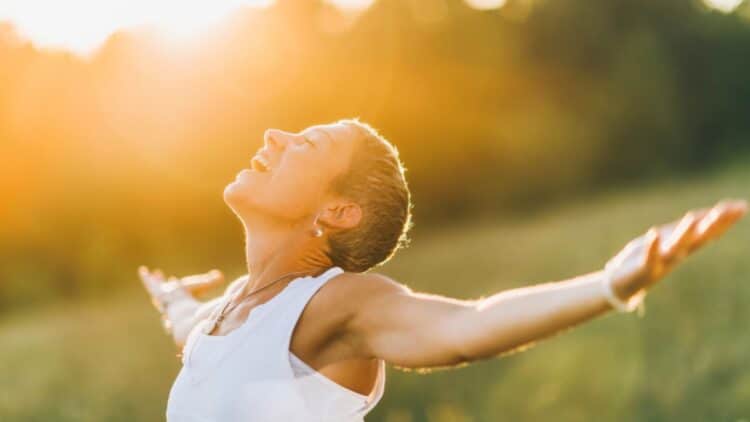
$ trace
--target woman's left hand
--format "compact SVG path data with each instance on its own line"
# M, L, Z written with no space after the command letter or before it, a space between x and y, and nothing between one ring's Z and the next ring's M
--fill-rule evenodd
M642 290L650 288L675 268L680 262L710 241L718 238L747 213L748 206L746 201L721 201L712 208L689 211L683 218L667 224L650 228L646 234L635 239L626 245L624 249L609 261L607 265L611 272L613 290L616 295L625 301Z

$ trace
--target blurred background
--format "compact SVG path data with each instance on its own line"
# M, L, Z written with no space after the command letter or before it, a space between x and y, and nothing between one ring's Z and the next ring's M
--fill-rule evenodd
M710 205L721 197L750 197L750 6L739 0L487 0L173 1L3 0L0 14L0 421L163 421L168 391L180 364L134 271L142 263L179 276L219 268L231 279L244 273L241 228L222 202L222 189L249 161L269 126L297 132L310 125L356 116L376 127L399 147L416 204L411 246L379 270L416 289L466 298L594 271L628 241L653 224L674 219L688 208ZM750 224L743 222L722 240L696 256L651 293L644 316L607 316L519 353L454 370L420 374L389 369L385 398L367 420L388 422L537 420L750 421L750 300L748 248Z

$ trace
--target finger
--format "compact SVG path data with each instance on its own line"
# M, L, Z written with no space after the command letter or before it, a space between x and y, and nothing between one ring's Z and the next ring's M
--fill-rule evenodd
M662 258L660 248L661 239L658 228L652 228L647 232L646 239L645 268L648 269L652 269L658 266Z
M218 270L211 270L211 271L201 274L194 275L185 277L181 280L183 285L187 287L195 285L214 284L220 283L224 281L224 277L222 272Z
M709 212L711 208L702 208L688 211L682 218L673 221L665 224L663 224L658 227L660 236L662 240L661 245L663 254L668 254L668 248L673 245L672 239L674 238L675 231L676 231L687 215L693 215L696 220L700 220L702 218Z
M224 276L223 272L217 269L212 269L214 270L209 271L209 273L214 279L224 281Z
M746 214L747 210L747 205L742 202L738 203L721 203L715 207L701 220L696 229L696 238L691 249L696 249L702 246L708 242L719 237Z
M735 211L727 211L716 220L706 232L706 240L710 241L719 237L723 235L729 228L735 224L740 220L742 216Z
M689 252L689 248L695 235L695 230L700 220L696 216L693 212L688 212L679 223L669 239L666 243L664 256L667 261L672 261L680 259L687 255Z
M722 202L731 213L736 214L741 218L748 212L748 202L744 200L727 200Z
M692 210L691 210L686 214L692 214L697 222L698 221L699 221L705 217L712 209L711 207L705 207L707 208L703 208Z
M699 236L703 236L713 232L715 233L717 228L726 224L736 221L742 215L739 209L731 204L727 203L719 203L702 219L697 231Z
M212 270L206 273L182 278L182 283L189 291L196 293L200 293L223 283L225 280L223 273L218 270Z
M147 267L146 267L142 265L140 266L139 266L137 271L139 278L143 284L147 287L149 274L148 271Z
M725 213L723 205L717 205L711 209L709 213L700 221L696 230L696 240L698 245L705 243L709 239L713 229L719 221L721 216Z
M141 280L145 282L150 281L151 277L151 275L147 267L141 265L138 269L138 275Z
M742 210L743 214L743 215L747 213L750 206L746 200L737 200L737 207Z
M141 281L148 293L152 296L158 294L160 282L156 280L155 281L145 266L141 266L138 270L138 274Z
M661 239L669 239L673 238L675 231L679 225L682 220L678 220L662 225L661 224L658 228ZM661 242L662 252L665 254L669 251L666 249L669 245L669 243L665 241L666 242Z

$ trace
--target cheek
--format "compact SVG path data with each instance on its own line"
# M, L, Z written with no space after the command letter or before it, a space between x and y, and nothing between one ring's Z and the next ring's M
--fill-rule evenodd
M321 197L320 185L317 177L310 176L299 179L279 181L280 183L273 185L270 193L273 200L279 207L286 208L291 213L303 214L314 208Z
M326 181L322 175L310 172L306 172L301 175L297 174L293 177L280 177L275 180L268 186L267 195L263 201L271 205L281 213L285 214L289 218L297 218L302 217L315 211L324 195L326 190Z
M319 198L322 192L326 182L325 174L321 171L320 164L313 160L307 160L302 159L288 163L289 165L282 168L279 174L272 180L272 185L279 193L283 193L293 197L298 197L297 201L303 202L307 198Z
M314 212L320 201L326 192L329 182L329 175L324 171L328 168L320 168L321 163L302 157L291 157L284 161L272 177L267 177L254 174L241 175L226 187L223 194L225 203L237 213L255 211L291 220L300 218Z

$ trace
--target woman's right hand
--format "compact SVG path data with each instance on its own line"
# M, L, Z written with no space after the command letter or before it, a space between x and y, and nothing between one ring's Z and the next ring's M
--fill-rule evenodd
M151 297L152 302L156 308L163 312L165 305L181 298L191 298L217 286L224 282L224 277L222 272L218 270L212 270L205 273L178 278L172 276L165 278L164 274L158 269L152 271L142 265L138 270L139 276L147 291Z

